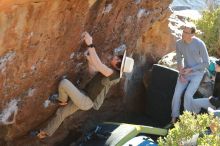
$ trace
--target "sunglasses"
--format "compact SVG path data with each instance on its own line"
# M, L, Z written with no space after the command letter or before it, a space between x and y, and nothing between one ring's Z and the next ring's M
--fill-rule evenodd
M193 34L190 32L183 31L183 33L188 34Z

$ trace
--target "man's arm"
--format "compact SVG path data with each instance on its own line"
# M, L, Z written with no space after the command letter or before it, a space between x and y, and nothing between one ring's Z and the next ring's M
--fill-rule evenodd
M176 49L177 63L177 68L179 72L179 80L183 83L187 82L187 80L185 78L183 64L182 60L183 60L182 54L179 47L177 43L176 44Z
M193 71L202 70L203 70L209 66L209 58L206 46L205 45L203 42L201 42L198 49L200 50L200 55L202 59L203 62L202 63L197 65L193 67L192 68Z
M88 49L87 58L90 64L94 66L95 67L97 71L101 72L104 76L108 77L109 76L113 73L113 70L105 65L105 64L102 63L96 52L95 47L89 47ZM81 35L83 35L83 39L84 39L86 44L89 45L91 45L93 41L92 42L92 37L88 34L90 33L85 32Z
M87 56L91 59L88 60L90 60L92 65L101 73L105 76L107 77L111 75L113 72L113 70L101 62L100 58L98 56L94 47L90 48L88 48L89 55Z
M177 43L176 45L176 50L177 64L177 68L180 74L181 74L183 68L183 64L182 59L183 61L182 54L178 45Z

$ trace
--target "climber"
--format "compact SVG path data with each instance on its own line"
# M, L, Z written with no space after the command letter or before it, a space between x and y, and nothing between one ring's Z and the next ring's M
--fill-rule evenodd
M93 107L96 111L100 108L103 103L106 96L110 88L111 87L119 82L123 72L128 72L126 73L132 72L134 63L133 59L129 57L126 57L126 51L118 52L117 56L115 55L112 59L110 63L112 67L111 68L102 63L96 52L95 46L93 44L93 40L89 33L85 32L81 35L87 46L87 50L85 54L88 61L88 71L93 77L85 87L83 92L77 88L67 79L63 79L60 83L58 89L59 94L56 99L57 103L62 106L57 111L55 116L49 122L45 128L36 133L36 136L41 139L52 135L60 125L64 119L74 113L78 110L83 110L87 111ZM68 103L68 96L70 100Z

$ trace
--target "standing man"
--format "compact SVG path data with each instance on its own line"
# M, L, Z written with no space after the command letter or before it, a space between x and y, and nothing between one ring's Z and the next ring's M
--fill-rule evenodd
M60 125L66 117L70 116L78 110L82 110L86 111L92 108L97 110L101 107L108 92L111 87L119 82L123 72L131 72L133 68L134 62L132 58L126 56L126 52L122 53L117 56L113 56L111 62L110 60L111 68L102 63L96 52L95 46L93 44L93 40L89 33L86 32L82 34L83 39L87 45L87 50L85 54L88 62L88 72L94 77L90 81L85 87L82 92L72 84L69 80L63 79L60 83L58 88L59 94L57 100L56 98L58 104L64 106L59 108L56 113L56 114L43 130L36 132L37 137L41 139L52 135ZM68 99L70 99L69 101L68 103Z
M179 74L172 102L172 123L176 122L176 118L179 117L180 111L181 97L184 91L185 91L184 98L184 110L191 111L193 111L193 107L192 103L194 94L198 88L203 77L205 70L209 65L209 58L206 47L203 41L196 37L195 38L195 34L196 30L194 26L190 24L186 24L188 25L185 25L182 34L182 39L177 40L176 45L177 63Z

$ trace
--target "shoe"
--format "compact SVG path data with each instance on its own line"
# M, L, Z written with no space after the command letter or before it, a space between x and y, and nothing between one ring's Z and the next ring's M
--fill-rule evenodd
M53 94L53 95L49 97L49 100L53 103L57 104L61 106L63 106L67 105L67 102L63 102L58 100L58 94Z
M48 137L48 134L45 132L41 130L39 131L31 131L30 134L31 137L36 137L40 139L44 139L44 138Z
M220 110L214 110L213 108L209 107L208 106L208 110L207 108L209 114L213 114L215 117L220 117Z

